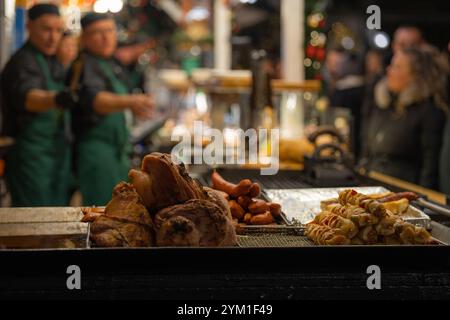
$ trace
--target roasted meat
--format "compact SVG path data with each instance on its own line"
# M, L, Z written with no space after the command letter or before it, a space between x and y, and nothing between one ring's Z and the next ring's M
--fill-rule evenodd
M230 220L232 220L232 217L229 204L224 193L220 191L212 189L208 187L203 187L204 190L207 194L209 202L210 201L214 203L219 206Z
M91 225L91 239L96 246L101 247L147 247L153 245L153 225L151 217L144 205L142 203L140 197L132 185L124 182L121 182L114 188L111 201L107 205L105 209L105 213L97 216Z
M182 204L174 205L161 210L156 215L154 220L155 224L156 242L156 246L198 246L202 247L221 246L232 246L236 244L236 235L230 215L229 209L225 210L222 206L211 201L199 199L192 199Z
M128 173L132 184L121 182L114 188L112 200L108 204L103 215L96 210L86 211L84 221L92 221L91 232L91 239L96 246L116 247L121 246L135 247L150 246L154 244L154 239L157 246L232 246L236 244L236 235L228 202L222 192L203 187L200 183L189 176L183 164L176 165L169 154L153 153L144 157L140 170L132 170Z
M192 179L187 172L183 164L177 165L173 162L169 154L153 153L144 157L140 170L130 170L129 177L131 182L142 199L143 203L149 211L155 212L163 208L177 204L183 203L191 199L208 199L207 195L198 181Z

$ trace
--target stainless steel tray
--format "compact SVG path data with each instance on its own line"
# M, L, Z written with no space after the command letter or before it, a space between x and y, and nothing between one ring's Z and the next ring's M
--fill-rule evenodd
M300 189L265 189L266 195L270 200L281 204L284 213L289 224L298 225L303 225L313 220L315 216L321 211L320 206L321 201L332 198L336 198L339 192L349 188L346 187L342 188L322 188ZM430 217L420 210L410 205L407 211L399 216L406 221L426 228L431 230L431 221ZM361 193L367 194L390 192L386 188L378 186L373 187L354 187L353 189Z
M65 248L69 249L74 248L88 248L89 228L89 224L80 222L83 215L81 208L61 207L41 207L37 208L0 208L0 249L32 249Z

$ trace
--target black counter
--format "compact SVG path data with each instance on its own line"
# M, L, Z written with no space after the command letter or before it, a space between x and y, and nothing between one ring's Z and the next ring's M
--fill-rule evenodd
M388 299L450 299L450 246L375 246L323 247L315 246L296 248L180 248L110 249L43 250L39 251L15 250L0 250L0 299L24 298L43 299L97 298L102 299L224 299L228 300L249 299ZM280 187L288 180L296 187L300 185L307 186L298 172L285 172L264 182L263 178L259 178L264 187L273 187L268 181ZM67 269L70 265L80 266L81 274L81 290L68 290L66 283L68 278ZM379 266L381 274L381 289L369 290L366 283L369 276L366 269L372 265ZM442 236L450 236L450 229L444 225L434 222L434 229ZM249 172L241 171L233 177L257 179ZM376 185L367 180L360 185ZM221 172L233 181L231 175Z

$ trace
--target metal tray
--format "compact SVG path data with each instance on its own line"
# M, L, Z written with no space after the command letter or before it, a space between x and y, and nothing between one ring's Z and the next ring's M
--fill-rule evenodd
M0 208L0 249L45 249L49 248L53 249L60 248L70 249L77 248L88 248L89 230L89 224L80 222L82 215L81 208L61 207L41 207L37 208Z
M265 189L265 196L270 200L281 204L288 223L291 225L303 225L313 220L315 216L321 211L320 206L320 202L324 200L337 197L338 192L349 188L321 188L299 189ZM411 205L410 205L407 211L399 216L407 222L423 227L427 229L431 229L431 218L422 211ZM373 187L354 187L353 189L361 193L367 194L390 192L386 188L378 186Z

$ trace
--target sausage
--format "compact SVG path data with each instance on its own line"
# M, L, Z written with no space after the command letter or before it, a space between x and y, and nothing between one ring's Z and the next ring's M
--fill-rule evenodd
M248 196L249 194L249 197L255 198L259 196L261 192L261 189L258 183L253 183L251 187Z
M232 192L236 187L236 185L227 181L220 176L216 171L214 171L211 176L212 183L212 187L215 189L222 191L230 195Z
M270 212L271 212L274 218L277 218L281 216L281 205L277 203L269 203Z
M246 195L248 194L251 188L252 184L252 182L248 179L244 179L242 180L241 180L234 190L230 195L233 197L238 198L239 196Z
M242 208L247 209L249 205L253 202L252 198L248 196L239 196L237 199L238 204L242 207Z
M272 214L268 211L264 212L264 213L256 215L251 218L250 223L253 225L263 225L270 224L274 222Z
M243 220L244 223L249 224L252 217L252 214L250 213L245 213Z
M239 196L248 194L252 186L252 182L248 179L244 179L240 181L237 185L227 181L222 177L215 171L211 175L212 184L213 188L225 192L235 198L239 197Z
M232 201L229 201L230 210L233 217L238 219L240 220L244 217L245 213L245 210L234 200L230 200Z
M270 210L269 204L265 201L260 199L254 199L252 203L248 206L248 210L253 214L257 214L264 213L267 211L271 211Z
M398 192L400 193L395 193L391 195L387 196L383 198L377 199L378 202L382 203L400 200L400 199L405 198L411 201L418 199L419 197L416 193L412 192Z

